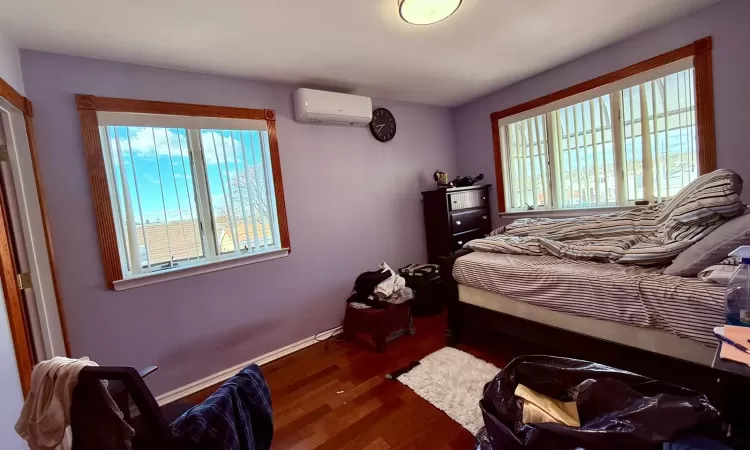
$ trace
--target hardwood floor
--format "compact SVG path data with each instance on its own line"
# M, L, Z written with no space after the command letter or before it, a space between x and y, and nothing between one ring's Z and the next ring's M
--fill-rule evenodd
M475 443L472 435L442 412L398 382L385 379L385 375L444 347L445 315L415 319L416 335L402 337L387 346L383 353L378 353L365 343L330 340L326 343L319 343L263 366L262 370L271 390L274 413L275 432L273 448L278 450L305 449L471 449ZM507 350L490 352L478 346L458 347L501 367L514 356L528 350L528 344L510 341ZM190 403L199 403L215 389L208 389L187 399Z

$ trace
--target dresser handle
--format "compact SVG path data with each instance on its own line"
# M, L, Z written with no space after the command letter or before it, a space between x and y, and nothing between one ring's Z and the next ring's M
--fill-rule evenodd
M482 199L485 200L486 200L486 196L483 196Z
M488 217L485 215L486 216L482 216L482 218L483 220L487 220Z
M462 222L460 221L456 221L455 224L457 225L461 225Z
M457 241L458 245L463 245L463 241L458 241L458 243Z

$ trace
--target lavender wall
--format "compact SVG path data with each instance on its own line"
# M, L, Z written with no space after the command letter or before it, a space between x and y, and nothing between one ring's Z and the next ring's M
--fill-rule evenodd
M22 64L27 95L34 105L40 166L73 357L88 356L100 364L159 365L161 369L148 380L155 394L165 392L340 324L347 296L355 276L385 260L394 266L426 260L420 191L432 185L431 174L438 168L455 174L454 134L450 110L391 101L374 101L374 105L390 108L399 123L396 138L386 145L375 141L367 128L300 124L292 121L292 87L273 84L42 53L22 51ZM75 93L202 104L275 109L293 253L286 258L119 292L105 290L92 201L74 98Z
M24 95L25 91L22 76L21 64L19 50L13 41L0 29L0 77L18 92Z
M502 110L616 70L685 45L707 36L713 36L714 90L715 96L718 166L735 169L750 184L750 160L747 156L748 140L747 128L750 123L750 85L747 78L750 71L750 24L750 0L724 0L717 4L652 30L645 32L526 80L454 109L453 114L458 142L457 152L459 173L485 172L494 181L494 168L490 116L492 112ZM743 199L750 203L750 188L746 188ZM496 196L493 197L492 211L497 212ZM496 225L500 220L494 215Z

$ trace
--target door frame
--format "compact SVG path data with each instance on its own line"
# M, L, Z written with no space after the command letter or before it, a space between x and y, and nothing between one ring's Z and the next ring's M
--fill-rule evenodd
M0 78L0 105L7 115L3 115L8 153L29 261L31 276L42 332L41 338L44 344L44 355L38 355L39 360L71 355L58 282L49 224L39 170L33 130L33 108L31 102ZM26 312L14 257L8 219L3 210L0 216L0 279L2 283L24 397L28 393L33 365L35 364L31 332L26 321Z

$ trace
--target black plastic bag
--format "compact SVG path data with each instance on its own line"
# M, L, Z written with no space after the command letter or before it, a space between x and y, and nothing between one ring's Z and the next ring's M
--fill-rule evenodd
M688 431L713 434L720 425L719 414L704 395L678 386L607 366L580 360L548 356L523 356L515 359L485 386L484 395L480 402L486 429L479 437L477 448L501 450L524 448L545 449L625 449L660 448L660 444ZM519 383L541 394L564 401L576 401L581 423L580 429L552 423L527 425L522 423L522 400L516 398L514 392Z

